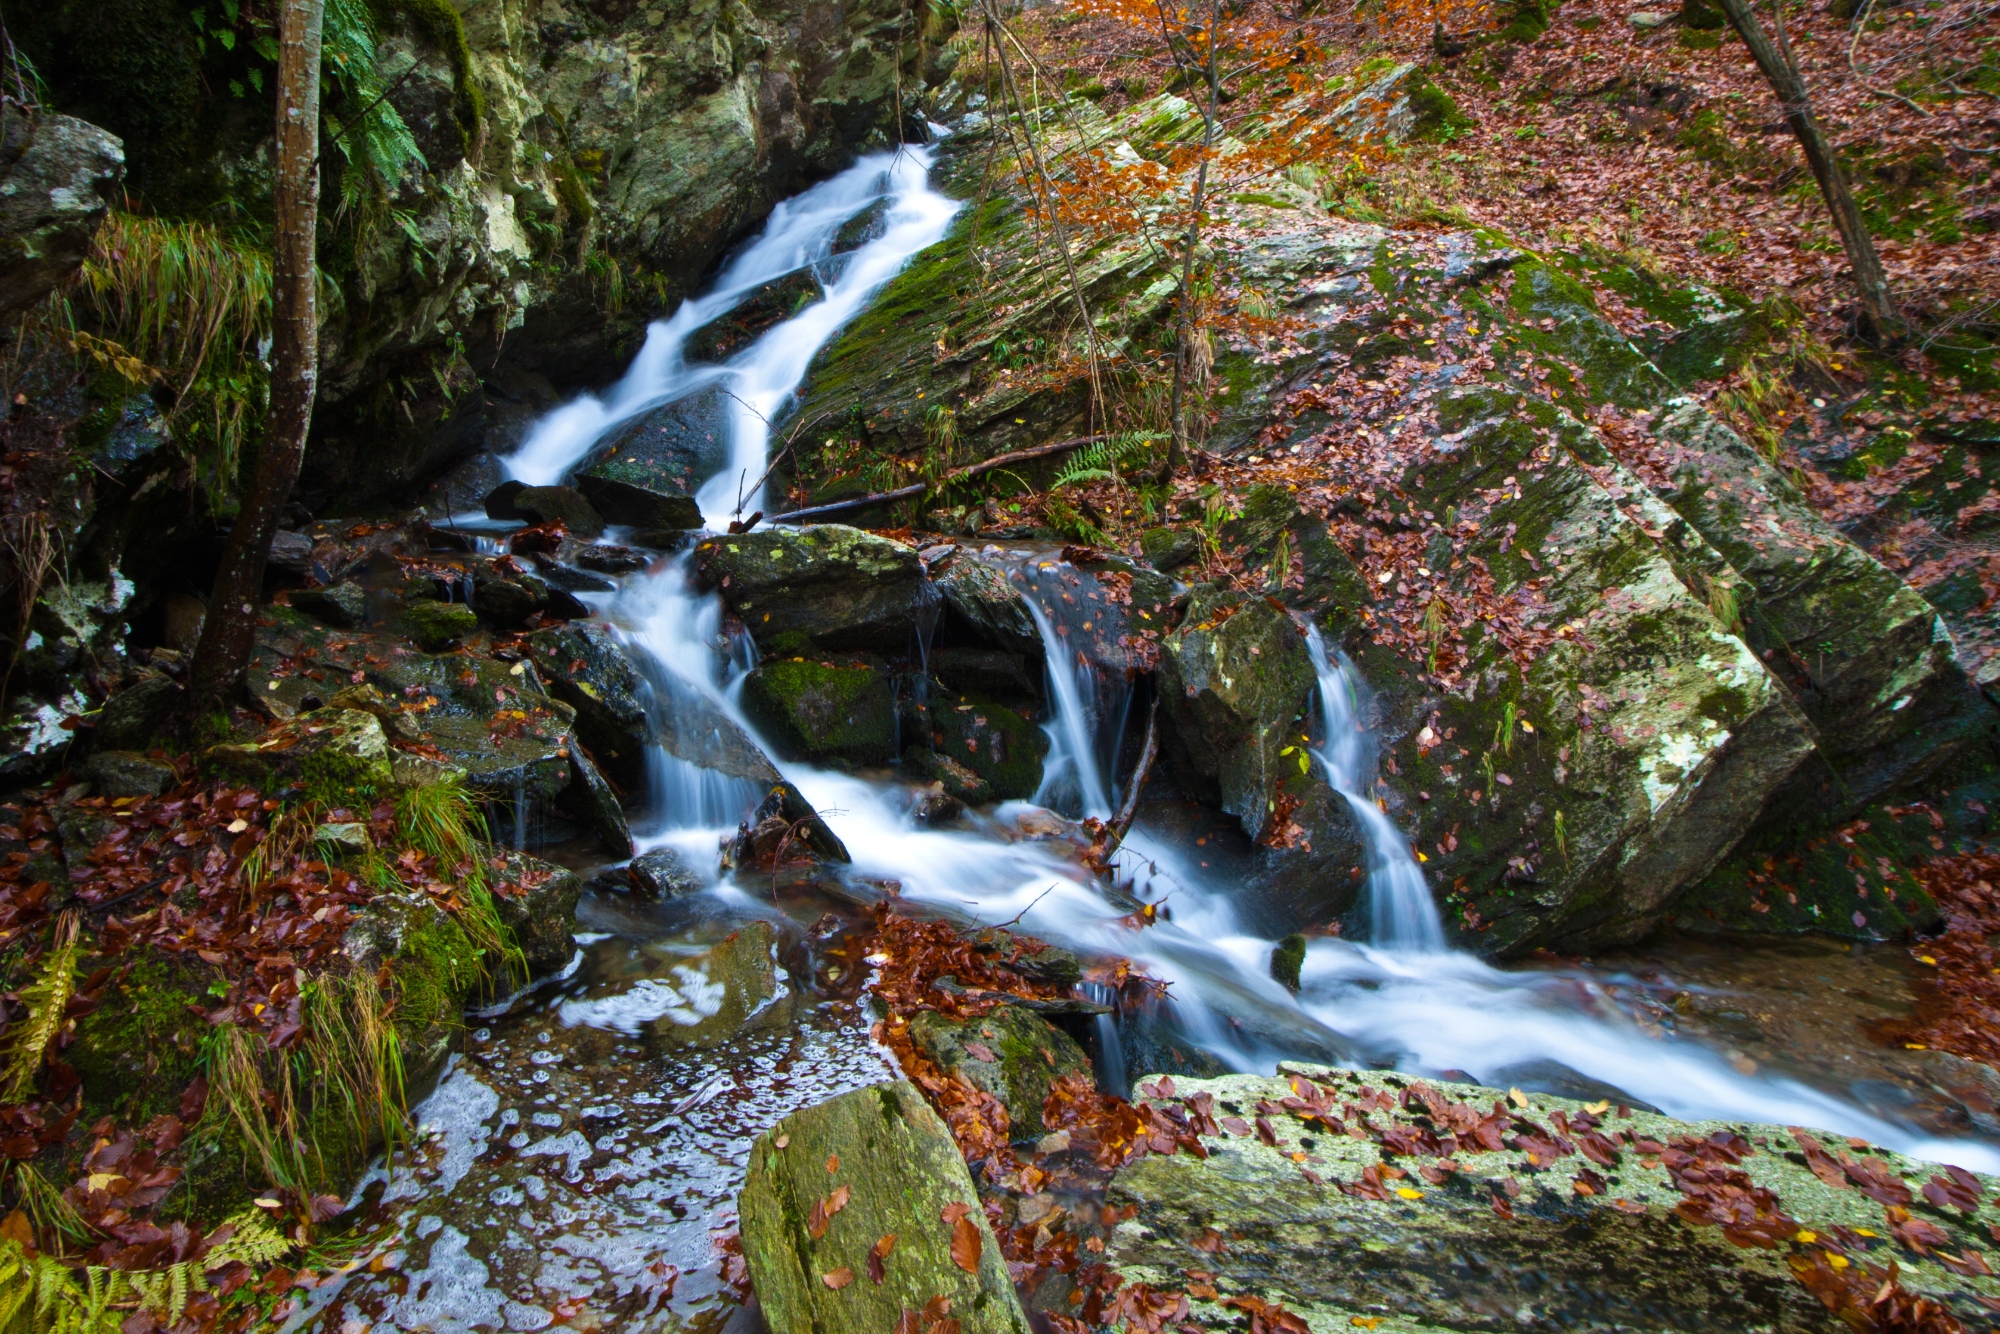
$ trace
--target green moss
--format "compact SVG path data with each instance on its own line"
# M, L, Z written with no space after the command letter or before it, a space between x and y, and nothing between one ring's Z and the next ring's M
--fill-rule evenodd
M1040 784L1048 740L1041 729L1012 708L978 694L942 692L934 696L928 710L928 738L935 753L969 769L990 785L992 800L1025 799L1032 796Z
M331 745L302 756L299 765L300 784L309 800L328 808L344 806L365 809L379 793L387 791L394 780L386 763L352 754Z
M1500 12L1504 23L1496 35L1501 41L1526 42L1535 40L1547 31L1561 0L1514 0Z
M767 663L744 681L742 701L746 713L788 758L827 760L859 765L887 763L895 757L896 725L895 704L885 678L869 665L841 666L803 659Z
M200 1007L208 1001L208 974L142 953L129 962L107 988L101 1004L77 1022L76 1042L65 1055L83 1079L85 1099L93 1115L115 1115L128 1124L141 1125L160 1113L177 1110L180 1097L197 1073L203 1058L203 1041L210 1028Z
M438 1031L458 1028L466 996L488 977L488 963L460 925L450 917L437 913L406 936L392 969L398 998L392 1019L407 1044L418 1044L434 1037Z
M1687 49L1702 50L1720 49L1724 36L1718 32L1702 30L1683 26L1676 36L1677 44Z
M425 652L441 652L478 628L477 615L468 605L420 599L407 605L402 617L403 627Z
M1472 121L1444 90L1428 79L1420 78L1408 95L1413 116L1411 137L1440 142L1450 142L1472 127Z

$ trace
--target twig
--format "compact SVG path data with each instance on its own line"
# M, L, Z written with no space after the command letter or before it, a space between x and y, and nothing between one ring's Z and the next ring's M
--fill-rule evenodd
M1058 888L1057 884L1051 884L1014 918L1002 923L997 924L997 928L1004 928L1016 925L1023 921L1027 913Z

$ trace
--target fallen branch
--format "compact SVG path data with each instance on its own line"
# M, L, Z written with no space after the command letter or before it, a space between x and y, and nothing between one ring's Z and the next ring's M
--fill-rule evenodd
M1097 829L1090 848L1085 855L1086 861L1101 871L1107 869L1135 819L1141 795L1158 751L1158 701L1156 697L1149 713L1147 730L1141 754L1132 776L1124 802L1112 819Z
M1012 452L950 472L935 482L919 483L900 488L770 516L769 522L799 523L829 515L920 497L933 487L959 481L1015 464L1065 453L1113 438L1106 435L1091 435Z

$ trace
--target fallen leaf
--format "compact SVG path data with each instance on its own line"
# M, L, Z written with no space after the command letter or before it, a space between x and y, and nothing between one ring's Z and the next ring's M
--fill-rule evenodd
M989 1064L995 1064L999 1063L999 1057L985 1044L975 1041L970 1041L965 1044L965 1051L976 1059Z
M983 1247L983 1239L973 1219L962 1214L953 1225L953 1234L950 1250L952 1260L958 1267L970 1274L977 1274Z
M830 1155L826 1162L826 1171L830 1174L837 1172L839 1165L839 1155L835 1153Z
M781 1150L787 1148L790 1142L790 1138L789 1134L780 1134L773 1141L775 1147Z
M879 1284L885 1281L886 1275L884 1260L893 1251L897 1238L896 1234L888 1233L879 1239L870 1250L867 1257L867 1273L872 1282Z
M831 1290L838 1291L843 1289L854 1281L855 1276L851 1268L843 1267L822 1275L821 1280L824 1285Z

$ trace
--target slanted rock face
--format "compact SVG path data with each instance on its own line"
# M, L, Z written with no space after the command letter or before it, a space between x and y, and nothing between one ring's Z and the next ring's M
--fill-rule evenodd
M1281 1112L1266 1117L1275 1146L1248 1132L1203 1138L1209 1155L1148 1156L1118 1171L1106 1201L1133 1212L1109 1237L1104 1257L1130 1281L1179 1285L1187 1268L1209 1272L1217 1298L1248 1295L1283 1304L1315 1328L1340 1329L1382 1316L1410 1330L1621 1329L1650 1331L1827 1330L1842 1327L1793 1271L1797 1263L1835 1274L1828 1247L1844 1235L1861 1241L1844 1265L1899 1260L1902 1286L1973 1319L1996 1280L1962 1276L1898 1250L1882 1199L1901 1197L1939 1229L1931 1243L1938 1251L1979 1244L1993 1210L1989 1185L1968 1174L1970 1210L1924 1208L1919 1192L1949 1180L1940 1168L1882 1151L1838 1149L1853 1174L1822 1144L1779 1126L1674 1120L1537 1094L1516 1104L1501 1090L1400 1076L1286 1066L1296 1078L1177 1079L1162 1105L1207 1096L1217 1117L1257 1117L1257 1106L1315 1091L1359 1138ZM1714 1216L1674 1185L1674 1172L1738 1188L1735 1225L1772 1243L1733 1245L1718 1226L1689 1223ZM1230 1312L1206 1299L1195 1304L1198 1328L1230 1329ZM1457 1133L1456 1168L1439 1172L1438 1140ZM1494 1138L1485 1148L1469 1128L1488 1118ZM1392 1130L1410 1150L1391 1152L1381 1142ZM1353 1120L1364 1106L1369 1130Z
M1813 513L1779 472L1694 402L1596 311L1588 291L1550 265L1471 234L1399 234L1296 210L1249 227L1229 251L1232 280L1300 323L1285 348L1223 339L1212 376L1210 450L1253 467L1264 485L1181 499L1179 518L1203 518L1248 602L1267 595L1310 615L1369 687L1382 768L1363 779L1413 843L1460 945L1494 954L1552 944L1593 949L1643 934L1756 829L1807 829L1913 783L1947 759L1990 711L1967 691L1939 621L1921 598ZM800 410L867 423L867 450L920 450L926 410L949 404L963 450L986 456L1087 430L1086 391L1033 392L992 364L996 344L1061 334L1027 286L1036 270L1032 229L1003 203L980 217L981 262L972 259L965 225L898 278L817 363ZM1186 753L1238 745L1240 718L1200 723L1169 708L1169 757L1266 837L1253 885L1281 930L1346 911L1359 880L1352 819L1316 764L1263 763L1261 782L1222 783L1222 757ZM1075 260L1095 320L1113 336L1154 339L1169 311L1174 276L1129 237L1096 241ZM1161 98L1090 131L1154 143L1183 123L1186 112ZM1188 618L1163 643L1163 702L1187 701ZM936 174L950 188L976 192L977 133L948 143ZM800 482L821 485L854 457L847 441L822 462L802 459ZM1172 565L1189 558L1189 543L1155 530L1138 547ZM997 284L1021 299L975 309L953 297ZM1798 920L1849 930L1850 912L1807 914L1803 894ZM1754 904L1703 908L1740 924ZM1314 737L1309 717L1276 751Z
M577 730L604 770L630 789L643 782L645 752L649 739L644 683L607 627L574 623L561 627L536 631L529 639L537 669L549 692L576 710Z
M704 540L694 548L695 569L702 586L719 590L728 607L742 620L765 653L788 654L809 646L827 649L867 649L900 656L911 651L918 607L928 588L916 550L898 542L837 524L802 529L780 528Z
M830 1334L881 1334L941 1296L963 1334L1027 1334L1029 1327L962 1157L944 1124L912 1085L899 1081L854 1091L789 1116L756 1140L738 1203L745 1259L770 1328ZM869 1255L879 1247L882 1282L870 1278ZM973 1262L970 1271L954 1261L959 1255Z

